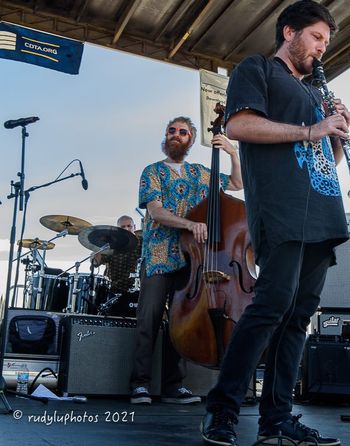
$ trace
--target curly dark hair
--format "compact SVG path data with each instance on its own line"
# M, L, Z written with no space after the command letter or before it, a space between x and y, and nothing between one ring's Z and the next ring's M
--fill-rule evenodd
M284 27L288 25L297 32L302 30L306 27L321 21L326 23L330 29L331 36L333 36L337 30L337 26L334 19L326 7L312 0L300 0L284 9L278 18L276 25L276 40L275 38L276 51L280 48L284 41L283 31Z

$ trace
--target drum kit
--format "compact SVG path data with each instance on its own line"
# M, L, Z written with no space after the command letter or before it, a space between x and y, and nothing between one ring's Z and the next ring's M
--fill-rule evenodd
M135 235L127 230L114 226L100 225L94 226L89 222L72 216L48 215L40 218L40 224L58 233L53 239L46 241L36 238L23 240L18 242L22 247L30 249L30 255L21 261L25 266L24 308L58 312L99 315L130 316L130 312L126 314L113 314L116 303L127 298L120 293L111 293L111 280L105 276L94 273L94 261L90 263L90 273L79 273L79 267L84 261L93 259L96 254L100 253L108 256L121 253L134 253L138 245L138 239L142 234ZM64 271L46 267L45 259L47 251L54 249L56 244L51 241L68 234L77 235L80 243L92 252L85 258ZM133 286L125 295L133 295L133 301L138 294L140 286L139 274L140 270L140 259L136 267L136 271L130 271L129 277L133 279ZM135 312L131 315L136 315L137 302L131 302ZM70 272L74 267L76 272Z

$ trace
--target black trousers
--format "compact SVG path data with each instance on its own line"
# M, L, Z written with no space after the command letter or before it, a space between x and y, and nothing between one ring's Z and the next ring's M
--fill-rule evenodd
M333 251L330 242L315 243L286 242L273 249L264 248L260 261L260 273L255 288L255 296L252 304L247 307L233 332L224 358L217 385L209 392L207 402L208 412L216 405L225 406L229 412L238 415L241 404L245 397L252 375L263 352L269 346L268 350L260 408L260 425L269 422L276 422L289 418L292 410L292 396L305 341L306 330L312 316L317 309L327 270L333 258Z
M141 269L141 281L140 292L137 310L137 326L136 343L133 369L130 383L131 389L141 386L150 388L152 365L152 358L155 344L162 321L167 301L170 305L175 291L176 285L183 274L182 270L171 273L156 275L149 277L146 276L144 264ZM185 362L175 350L167 333L163 339L164 343L163 350L163 367L162 394L172 395L182 385L182 381L185 375Z

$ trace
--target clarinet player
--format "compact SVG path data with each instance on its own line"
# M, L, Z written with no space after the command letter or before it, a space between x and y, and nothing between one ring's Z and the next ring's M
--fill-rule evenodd
M234 446L240 444L235 431L241 404L245 397L251 377L264 350L268 347L261 400L258 436L259 442L274 437L268 444L292 444L289 440L280 441L281 435L300 445L340 446L340 440L331 436L321 436L317 430L302 423L299 416L292 414L292 397L304 346L306 330L312 316L318 307L328 267L334 264L333 248L348 239L348 231L336 167L343 155L341 139L349 139L350 113L338 99L334 102L337 113L326 118L319 90L303 81L304 76L312 74L314 58L321 59L336 29L334 20L327 8L320 3L311 0L294 2L282 11L276 24L276 52L274 57L269 59L261 55L254 55L247 58L234 69L227 89L226 128L228 138L240 140L240 154L249 230L260 271L252 304L247 307L234 330L224 358L217 384L207 395L207 412L201 426L203 440L208 444Z

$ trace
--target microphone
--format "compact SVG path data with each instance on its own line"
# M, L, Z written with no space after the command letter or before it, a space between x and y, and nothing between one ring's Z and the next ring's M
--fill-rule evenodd
M19 126L23 126L23 127L27 125L35 122L39 120L41 118L37 117L33 116L33 117L24 118L20 118L16 120L9 120L4 123L4 127L7 129L11 129L16 127Z
M88 188L88 181L86 180L84 170L81 162L79 159L80 170L81 170L80 174L82 178L82 182L81 183L84 190L87 190Z

